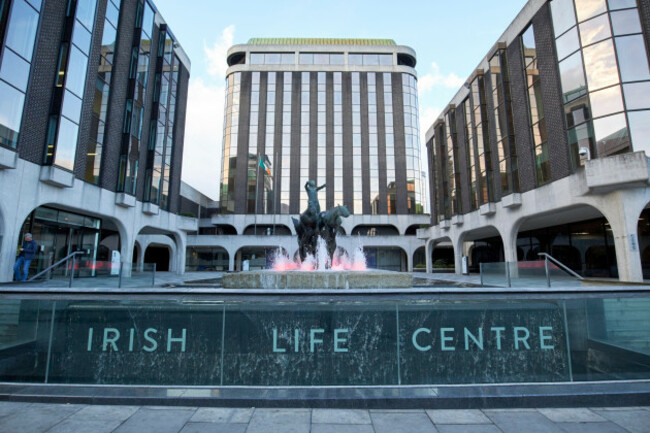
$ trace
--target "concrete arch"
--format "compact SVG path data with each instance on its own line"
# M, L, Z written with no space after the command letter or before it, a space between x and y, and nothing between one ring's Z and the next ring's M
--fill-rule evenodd
M390 235L399 236L400 232L398 228L394 225L390 224L361 224L354 226L350 233L352 236L359 234L363 236L367 236L368 231L372 229L384 229L390 232L385 234ZM384 235L384 233L381 234Z
M409 226L408 226L404 232L404 235L409 236L416 236L417 232L417 230L421 228L421 225L419 224L414 224Z
M216 228L217 234L224 235L235 235L239 234L235 226L228 224L218 224L214 226L215 230Z
M371 253L371 249L381 250L380 249L386 250L387 249L396 249L401 252L400 257L400 269L389 269L390 270L403 271L407 271L412 270L412 264L410 255L408 251L402 247L398 246L375 245L369 244L371 245L364 245L363 248L364 252L366 255L366 260L369 267L372 267L373 258L370 253ZM375 265L374 267L380 269L387 269L387 268L380 263L377 263L377 258L375 255L374 259Z
M275 228L276 234L281 235L291 235L291 229L287 225L281 224L256 224L250 224L246 226L241 234L248 235L254 235L256 226L258 235L262 235L266 234L266 230Z
M144 260L148 262L156 265L156 272L168 272L173 270L172 263L172 258L174 257L171 246L153 242L148 244L146 249L144 253ZM167 251L167 258L163 257L163 263L160 263L158 259L151 258L151 254L153 249L161 249Z

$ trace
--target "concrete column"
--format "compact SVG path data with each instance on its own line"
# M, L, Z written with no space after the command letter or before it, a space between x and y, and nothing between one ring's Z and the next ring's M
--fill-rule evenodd
M410 250L409 250L406 255L407 259L407 272L413 272L414 268L414 251Z
M432 273L432 264L433 240L427 239L425 243L425 255L426 273Z
M139 243L139 255L137 258L137 267L138 271L142 271L144 268L144 254L145 250L143 247L143 243Z
M616 257L620 281L635 282L643 282L643 277L642 264L639 250L638 231L638 219L642 208L636 209L635 203L630 203L623 197L618 196L616 200L612 200L611 206L606 216L612 229L615 245Z
M458 276L462 274L462 264L463 246L464 240L460 235L457 239L452 239L452 244L454 252L455 272Z
M22 222L7 218L0 222L0 249L0 282L9 282L13 280L13 268L16 258L16 252L18 244L18 237Z
M187 244L187 236L185 233L181 233L175 237L176 243L176 270L175 268L176 274L181 275L185 273L186 264Z
M131 232L129 228L119 229L120 239L120 252L121 256L120 261L124 264L123 273L123 277L129 277L131 276L133 256L133 251L135 243L135 234ZM144 257L144 248L141 255Z
M229 251L228 253L229 261L229 266L228 270L232 273L235 269L235 254Z

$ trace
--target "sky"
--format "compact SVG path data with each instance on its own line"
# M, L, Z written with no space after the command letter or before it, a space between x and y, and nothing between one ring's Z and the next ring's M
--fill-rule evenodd
M252 37L376 38L394 40L397 44L411 47L416 51L419 94L420 132L423 150L422 170L426 169L424 134L525 4L527 0L403 0L397 1L373 0L273 0L259 1L187 0L154 0L155 4L192 63L185 132L182 180L214 200L218 199L223 133L222 129L225 91L226 53L230 45L246 43Z

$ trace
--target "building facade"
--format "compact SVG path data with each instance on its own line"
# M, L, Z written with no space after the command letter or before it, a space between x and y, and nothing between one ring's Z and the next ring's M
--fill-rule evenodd
M144 235L148 244L166 251L169 269L184 272L186 231L196 229L196 219L181 216L180 181L190 61L153 3L143 0L0 0L0 7L0 230L0 281L10 281L17 249L24 233L31 232L41 248L38 258L31 264L34 273L77 250L84 250L83 261L90 264L111 259L113 250L121 253L121 262L142 262L145 253L137 239Z
M298 248L295 239L288 236L296 233L290 219L306 209L308 199L303 186L310 178L327 187L318 193L323 210L338 205L346 205L352 215L346 221L339 245L343 246L361 235L370 256L371 265L399 270L413 267L414 247L423 245L416 239L403 239L400 235L415 235L415 229L429 220L424 214L423 187L421 177L415 52L407 47L397 45L391 40L301 39L251 39L248 44L229 48L223 144L223 161L219 211L201 221L201 236L190 238L190 244L196 248L232 246L227 249L231 270L240 260L231 256L255 256L262 268L267 247L283 246L290 255ZM225 238L216 234L236 236L250 233L254 238Z
M431 269L431 257L442 242L451 243L457 273L463 256L467 256L472 269L481 263L537 260L539 252L546 252L585 276L616 277L628 281L642 281L650 269L650 260L648 168L647 156L650 143L650 71L647 58L650 39L650 3L643 0L530 0L426 133L427 140L432 227L417 234L427 242L427 267Z

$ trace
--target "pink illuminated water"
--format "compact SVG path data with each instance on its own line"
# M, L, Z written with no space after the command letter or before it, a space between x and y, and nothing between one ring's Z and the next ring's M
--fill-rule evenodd
M288 271L292 270L305 271L321 270L336 271L363 271L367 270L366 259L363 249L360 245L355 248L352 255L345 254L336 254L331 264L327 255L325 241L319 238L316 254L315 256L309 255L302 263L298 257L295 262L280 250L277 251L273 261L272 270L279 271Z

